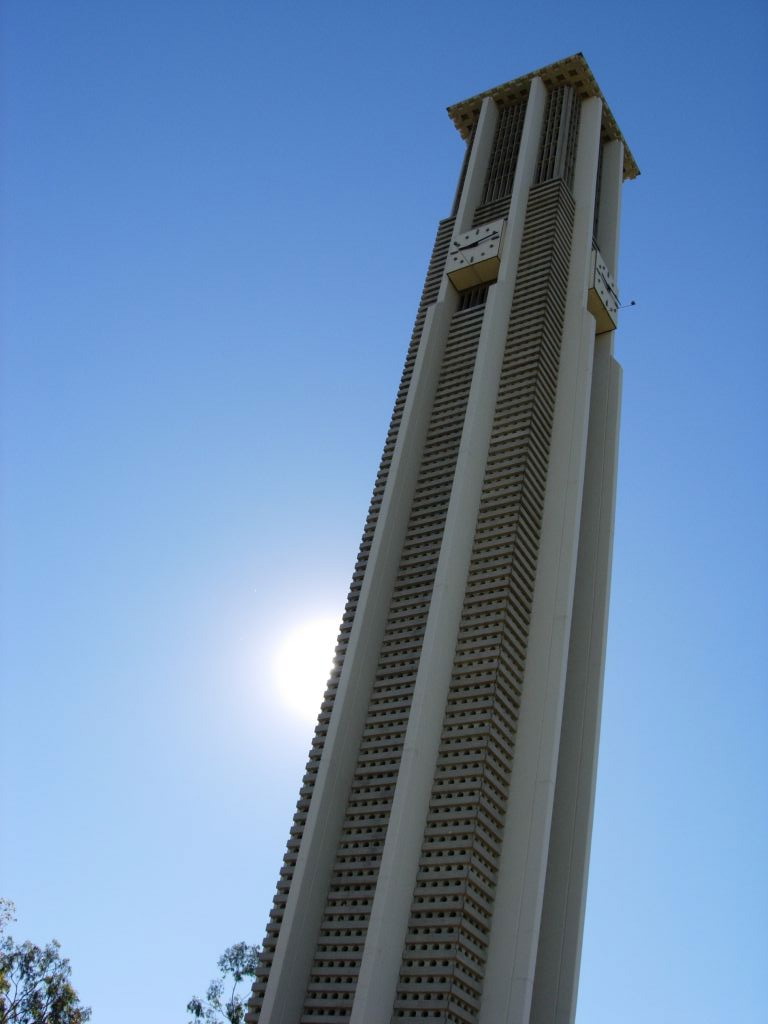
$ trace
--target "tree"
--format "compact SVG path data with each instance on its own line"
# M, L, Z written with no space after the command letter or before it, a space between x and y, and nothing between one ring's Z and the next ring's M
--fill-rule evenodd
M13 902L0 898L0 1024L83 1024L91 1018L91 1010L81 1005L76 992L70 982L71 971L69 961L61 956L59 943L54 940L42 948L28 941L18 944L6 932L7 925L15 919Z
M243 1024L246 1011L246 1000L239 994L238 987L246 978L254 978L260 961L260 950L258 946L250 946L243 942L228 947L218 961L220 977L209 985L204 1002L195 996L187 1005L187 1011L191 1016L191 1021L212 1024L223 1021L227 1024ZM229 998L225 1001L225 994L231 979L232 985Z

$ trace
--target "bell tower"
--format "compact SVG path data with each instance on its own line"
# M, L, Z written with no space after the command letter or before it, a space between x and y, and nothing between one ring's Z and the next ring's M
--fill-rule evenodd
M607 623L616 478L621 372L613 353L618 314L617 272L621 186L640 172L581 53L449 107L449 115L468 145L453 210L438 229L341 627L334 667L322 705L263 948L263 960L246 1019L253 1024L389 1024L411 1020L456 1024L558 1024L574 1019L589 857Z

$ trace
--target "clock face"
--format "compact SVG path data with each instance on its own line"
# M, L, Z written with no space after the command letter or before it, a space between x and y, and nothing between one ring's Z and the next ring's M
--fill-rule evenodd
M499 227L492 225L486 225L467 233L452 241L450 251L454 254L462 254L470 259L481 258L493 247L489 244L501 238L501 233Z
M601 256L599 252L595 251L595 286L606 308L611 315L617 313L619 302L618 297L612 276Z
M481 283L489 283L496 280L500 264L501 244L505 223L502 219L472 229L453 238L450 243L446 269L450 279L458 290L464 290Z
M595 318L596 333L599 334L614 330L617 325L617 317L619 305L619 299L614 280L608 268L599 252L594 248L592 254L590 279L587 298L587 309Z

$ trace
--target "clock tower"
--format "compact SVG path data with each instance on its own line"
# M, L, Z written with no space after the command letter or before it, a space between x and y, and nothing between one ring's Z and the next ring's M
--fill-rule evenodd
M639 171L585 59L579 53L450 107L449 115L468 146L453 210L438 229L345 610L332 673L322 705L278 884L247 1020L252 1024L388 1024L415 1020L449 1024L560 1024L574 1020L591 833L610 579L621 375L613 350L619 309L617 278L621 184Z

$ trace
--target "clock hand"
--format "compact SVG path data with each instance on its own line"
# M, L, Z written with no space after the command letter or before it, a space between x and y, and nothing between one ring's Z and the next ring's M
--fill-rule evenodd
M477 247L488 241L499 237L498 230L484 237L475 241L466 244L462 246L457 246L454 252L462 252L469 249Z

